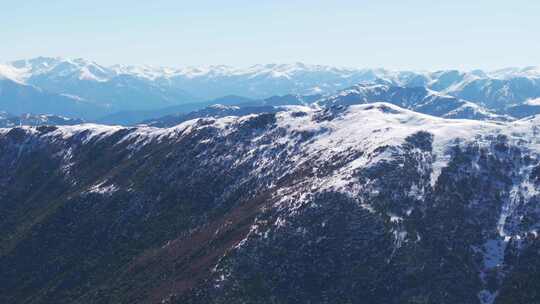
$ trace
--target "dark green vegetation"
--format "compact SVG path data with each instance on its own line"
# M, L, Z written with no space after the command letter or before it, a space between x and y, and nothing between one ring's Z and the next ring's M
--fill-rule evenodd
M321 153L309 153L301 147L321 134L307 130L290 132L279 125L276 113L238 119L224 128L209 118L168 130L164 137L151 136L139 128L116 129L98 137L95 130L79 131L61 138L57 127L15 128L0 135L0 303L15 303L249 303L480 303L479 291L499 292L494 303L539 303L539 240L534 232L540 222L539 197L520 188L516 195L516 185L539 187L537 155L503 136L486 137L481 144L458 144L447 147L450 159L432 184L433 161L433 135L423 131L407 136L400 145L382 145L368 154L363 148L343 151L326 160ZM380 160L358 168L347 182L350 191L322 190L315 187L320 180L330 184L337 172L361 157ZM497 226L510 201L514 203L503 224L507 247L498 266L485 265L488 240L503 241ZM325 112L317 117L320 121L333 121L342 114ZM298 112L292 115L300 120L306 113Z

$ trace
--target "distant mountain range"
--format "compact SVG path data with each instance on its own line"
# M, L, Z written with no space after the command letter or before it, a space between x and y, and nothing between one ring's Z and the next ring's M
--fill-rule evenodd
M152 118L141 114L184 105L202 104L188 109L196 110L209 105L208 100L234 95L256 100L264 100L277 95L331 95L339 91L361 84L377 84L405 88L421 88L470 102L481 107L480 111L486 110L503 114L513 113L521 117L532 111L537 111L536 106L531 106L526 102L540 97L540 67L511 68L494 71L463 71L451 70L431 72L413 71L391 71L383 69L365 69L343 68L298 63L257 65L242 69L225 66L178 68L139 66L104 66L89 60L39 57L32 59L15 61L0 65L0 110L19 115L24 113L61 115L89 120L107 119L119 113L142 116L143 120ZM473 104L468 104L467 111L472 111ZM165 115L172 113L165 111Z
M5 112L0 112L0 128L8 128L22 126L32 126L53 125L57 126L66 125L75 125L80 124L85 122L79 119L74 119L60 116L52 115L35 115L27 114L16 116L11 115Z

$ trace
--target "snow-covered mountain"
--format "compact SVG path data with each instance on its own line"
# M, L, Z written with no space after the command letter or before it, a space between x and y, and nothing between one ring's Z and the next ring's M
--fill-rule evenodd
M318 65L306 65L301 63L289 64L277 64L257 65L242 69L224 66L174 68L143 66L127 66L117 65L106 67L84 59L72 59L39 57L34 59L11 62L1 66L0 72L4 77L42 87L52 91L64 90L71 94L88 92L75 92L81 88L71 88L65 84L73 85L78 82L103 83L115 82L123 78L135 79L147 85L151 84L165 90L182 88L199 99L209 99L234 94L248 97L261 98L290 93L300 93L332 91L352 85L360 81L373 81L376 77L372 70L368 70L337 68ZM56 87L64 83L64 88ZM81 94L83 98L89 98L85 94Z
M81 303L231 303L356 303L358 298L367 303L537 303L540 272L540 119L536 117L510 122L447 119L414 112L386 102L321 108L296 106L285 111L189 120L170 128L86 125L0 129L0 301L5 302L59 303L63 301ZM235 110L224 106L215 110Z
M52 80L54 79L90 81L95 81L100 82L109 80L115 75L108 68L101 66L97 63L80 58L76 59L39 57L27 60L20 60L8 63L7 67L12 70L12 74L18 81L31 82L33 78L46 77Z
M275 113L280 111L284 111L288 108L283 107L283 108L271 106L241 106L243 107L218 104L214 104L203 109L187 113L180 113L173 115L169 115L141 122L144 125L163 128L172 127L193 119L204 118L218 118L230 116L240 116L252 114L269 113Z
M326 106L346 105L370 103L381 101L388 102L404 108L412 110L421 113L448 118L483 120L513 120L508 116L499 115L494 112L472 102L447 95L422 87L403 87L381 84L360 84L334 94L320 99L315 102L317 105Z
M260 100L247 100L233 96L212 101L209 106L204 108L188 109L184 106L177 106L153 112L144 112L144 118L131 120L131 125L143 123L154 126L165 127L173 126L187 120L203 117L217 117L245 115L266 112L278 112L286 110L288 107L301 105L318 108L323 107L331 107L379 102L388 102L407 109L422 113L445 118L499 121L510 121L540 113L538 105L532 104L535 100L529 101L523 105L511 107L502 111L497 112L472 102L447 95L421 87L402 87L385 84L375 84L359 84L333 94L325 95L293 95L275 96ZM124 115L117 114L103 121L110 124L120 124L125 125ZM134 118L138 115L129 114L128 118ZM219 100L223 100L226 104L220 105Z
M195 100L182 89L163 83L157 83L141 77L135 74L121 74L112 69L84 59L69 59L40 57L35 59L15 61L0 67L4 79L9 79L20 84L37 88L52 94L68 96L84 101L102 109L100 116L120 111L155 109L179 104ZM96 118L90 114L82 118ZM15 112L8 108L1 108L6 111ZM55 112L48 112L52 114L63 114ZM39 103L39 99L34 102ZM39 111L29 111L35 113Z
M527 99L540 97L540 69L535 67L513 68L494 71L462 71L452 70L432 72L412 71L393 71L382 69L341 68L319 65L309 65L300 63L255 65L247 68L238 68L227 66L191 67L178 68L168 67L134 66L106 66L84 59L72 59L39 57L33 59L16 61L0 65L0 76L21 83L29 84L57 94L66 94L110 107L118 111L151 109L189 102L212 99L228 95L238 95L250 98L261 99L276 95L297 94L301 95L320 94L331 94L360 83L382 82L396 86L407 87L425 87L443 94L458 97L491 108L501 109L523 103Z
M159 127L171 127L191 119L207 117L217 118L227 116L238 116L250 114L273 113L285 111L296 106L305 106L315 108L328 108L382 102L387 102L417 112L445 118L493 121L511 121L516 119L511 116L498 114L477 104L421 87L402 87L384 84L360 84L327 96L315 95L302 96L296 95L274 96L269 99L244 101L239 99L236 103L234 97L228 100L228 104L214 104L202 109L187 113L179 111L175 113L142 121L142 124Z
M169 80L179 77L189 79L203 78L208 79L243 77L247 79L283 79L318 78L314 83L324 83L324 79L354 78L353 84L364 81L372 81L379 79L411 86L415 84L435 86L448 89L454 83L484 78L503 80L518 78L540 79L540 67L510 68L492 71L475 70L471 71L445 70L436 72L418 71L393 71L384 69L344 68L321 65L311 65L302 63L284 64L259 64L244 68L223 65L175 68L143 65L139 66L120 65L106 66L81 58L72 59L66 58L37 57L32 59L19 60L0 65L0 75L25 82L40 76L46 76L52 79L59 78L98 81L109 81L120 75L128 75L143 79L153 80Z

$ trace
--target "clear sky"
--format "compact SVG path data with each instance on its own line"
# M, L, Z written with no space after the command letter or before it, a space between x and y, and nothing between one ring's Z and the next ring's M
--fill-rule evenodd
M258 63L284 63L299 62L356 67L384 67L394 69L483 68L492 69L509 66L540 65L540 0L450 0L446 1L426 0L327 0L216 0L168 1L112 0L0 0L0 62L43 55L48 56L83 57L105 64L146 64L174 66L222 64L245 66Z

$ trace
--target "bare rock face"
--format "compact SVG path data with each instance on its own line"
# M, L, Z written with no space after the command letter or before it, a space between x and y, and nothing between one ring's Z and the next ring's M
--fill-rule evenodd
M536 303L539 299L540 159L540 122L535 118L510 122L489 122L445 119L412 112L387 102L317 109L299 106L279 112L189 120L171 128L128 128L93 125L0 129L0 301L7 303L417 303Z

